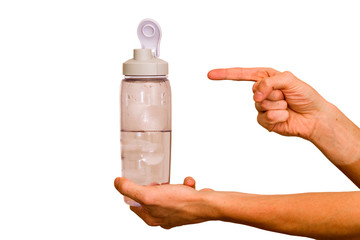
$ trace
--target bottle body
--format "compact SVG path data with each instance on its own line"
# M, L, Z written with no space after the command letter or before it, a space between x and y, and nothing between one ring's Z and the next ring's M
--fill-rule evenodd
M122 176L127 178L140 185L153 185L169 183L170 179L171 145L171 93L170 84L166 76L152 76L132 77L128 76L121 82L121 146ZM129 205L137 205L130 199L124 199Z

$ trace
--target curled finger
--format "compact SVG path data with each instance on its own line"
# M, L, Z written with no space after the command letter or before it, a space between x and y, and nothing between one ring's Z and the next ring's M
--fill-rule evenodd
M283 73L273 76L266 78L257 82L254 87L254 99L256 102L260 102L268 98L268 97L272 91L277 90L281 90L293 88L297 83L298 80L292 73L288 72L283 72Z
M267 97L265 98L272 101L276 101L285 99L283 92L280 90L271 90L271 91ZM258 90L258 85L259 87L260 82L256 82L256 84L255 82L252 88L252 90L254 94L254 101L255 99L255 94Z
M192 177L188 176L190 177L186 177L184 180L183 184L187 186L191 187L195 189L196 185L195 187L196 183L195 181Z
M259 112L258 117L258 123L265 128L271 132L275 124L280 123L287 121L287 120L289 116L289 112L286 110L272 110L264 112Z
M151 216L146 210L145 208L141 207L136 207L130 206L131 211L132 211L144 221L147 225L152 226L159 226L160 224L160 220L156 218Z
M280 90L272 90L269 95L266 99L268 100L275 101L284 100L285 98L283 92Z
M264 101L255 103L255 108L256 106L257 111L262 112L272 110L286 110L287 108L287 102L284 100L277 101L264 100Z

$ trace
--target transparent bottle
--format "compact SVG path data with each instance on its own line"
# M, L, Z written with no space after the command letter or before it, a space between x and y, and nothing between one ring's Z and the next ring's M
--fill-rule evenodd
M169 80L167 79L168 69L168 63L158 58L158 50L161 32L158 24L152 20L146 19L141 22L138 28L138 33L143 49L134 49L134 58L129 60L123 64L123 72L125 76L121 84L121 146L122 176L127 178L138 184L145 185L156 185L169 183L170 179L171 139L171 92ZM125 202L134 206L139 205L130 198L125 198Z

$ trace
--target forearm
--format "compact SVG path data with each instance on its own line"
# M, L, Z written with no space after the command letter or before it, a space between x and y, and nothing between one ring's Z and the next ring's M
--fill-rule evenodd
M330 193L310 193L287 195L255 195L231 192L214 192L206 195L205 204L213 211L206 211L211 214L210 219L239 223L267 230L293 235L322 239L360 239L360 192Z
M333 104L328 104L322 115L319 119L311 138L309 140L322 151L324 155L359 187L360 187L360 129L339 110Z

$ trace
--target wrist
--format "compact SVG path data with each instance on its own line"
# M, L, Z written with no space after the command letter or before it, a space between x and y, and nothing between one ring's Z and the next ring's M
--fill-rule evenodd
M221 215L220 211L219 200L223 200L221 196L219 196L219 192L215 191L199 191L199 201L200 205L199 206L198 217L202 218L204 222L205 221L217 220L221 220Z
M349 119L334 105L328 102L319 114L313 131L308 140L312 142L329 160L337 166L343 165L347 165L356 161L360 160L360 129Z
M253 197L258 195L256 195L237 192L229 192L213 191L211 192L204 192L203 197L203 206L204 212L202 213L206 216L206 220L218 220L230 222L235 222L243 224L247 223L242 219L246 214L245 209L245 205L250 203Z
M337 120L336 116L335 116L339 110L337 109L335 105L334 105L329 102L325 101L325 102L320 110L314 119L315 119L313 128L311 132L305 139L309 140L311 142L316 145L325 136L330 132L333 124L333 119Z

